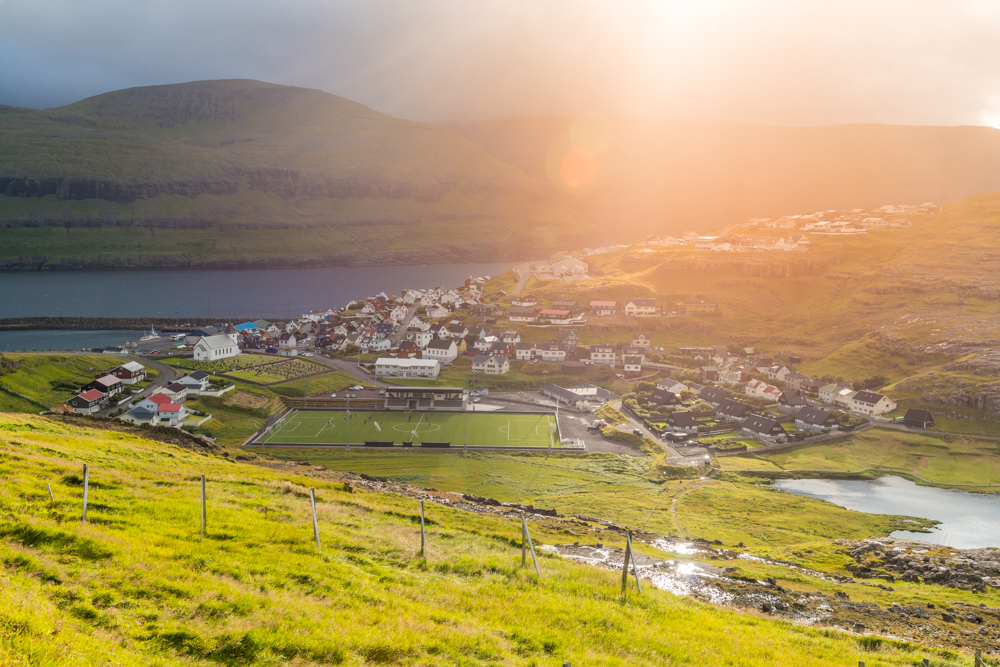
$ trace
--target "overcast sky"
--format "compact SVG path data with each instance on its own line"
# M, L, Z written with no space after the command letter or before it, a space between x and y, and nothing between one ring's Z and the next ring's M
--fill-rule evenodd
M989 0L681 0L365 0L340 2L317 0L0 0L0 104L49 108L125 87L218 78L247 78L322 89L400 117L436 122L547 114L598 113L790 125L816 125L851 122L1000 125L1000 2Z

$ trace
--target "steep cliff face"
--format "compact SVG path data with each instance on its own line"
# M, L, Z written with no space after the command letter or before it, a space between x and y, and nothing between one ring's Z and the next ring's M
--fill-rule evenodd
M394 261L409 255L416 261L448 261L457 255L471 260L528 258L545 249L554 249L593 226L565 205L553 188L494 158L478 146L443 128L394 118L345 99L319 91L247 81L212 81L132 89L101 95L63 108L40 111L0 106L0 268L81 266L313 266ZM124 236L52 237L51 243L23 230L46 227L122 230ZM194 229L217 232L193 240L153 233L137 238L137 230ZM312 234L342 234L336 243L317 244L302 240ZM233 236L237 230L280 230L279 236ZM368 227L378 227L378 235L364 234Z

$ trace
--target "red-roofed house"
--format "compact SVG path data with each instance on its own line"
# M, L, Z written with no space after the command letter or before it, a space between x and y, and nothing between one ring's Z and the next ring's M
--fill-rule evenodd
M170 397L162 393L156 393L134 404L135 407L142 407L154 411L158 411L161 405L173 403L173 399Z
M107 395L95 389L91 389L69 399L67 404L80 414L93 414L99 411L107 401Z
M158 412L159 422L170 426L175 426L184 420L187 416L187 412L183 405L178 403L166 403L159 406Z

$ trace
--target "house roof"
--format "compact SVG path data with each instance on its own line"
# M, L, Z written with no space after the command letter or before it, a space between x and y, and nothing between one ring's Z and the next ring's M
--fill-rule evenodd
M676 404L680 403L680 399L672 392L665 390L655 390L649 395L649 400L660 405Z
M586 400L584 397L560 386L552 384L546 384L541 387L541 391L546 394L552 395L568 402L573 403Z
M885 396L875 392L864 390L857 392L853 397L854 401L870 404L876 404Z
M693 427L698 425L698 423L694 413L687 411L679 411L673 413L670 418L674 425L680 427Z
M525 351L532 350L534 346L530 343L524 342L515 343L515 350L521 351Z
M578 302L567 300L562 300L558 301L553 301L553 306L561 308L571 308L576 306Z
M542 309L541 312L542 315L555 316L567 316L571 313L569 310L559 309Z
M608 345L590 345L590 352L614 352L614 346Z
M175 382L166 385L165 389L174 393L187 390L187 387L185 385Z
M904 415L904 421L913 421L928 422L933 421L933 416L928 410L912 409L908 409Z
M595 307L606 308L606 307L615 308L617 303L616 301L601 301L593 300L589 302L591 307Z
M92 389L87 391L80 394L79 397L89 402L95 401L103 398L105 394L96 389Z
M449 340L436 339L427 344L427 349L432 349L449 350L456 345L453 340Z
M523 315L534 314L536 313L536 309L526 306L513 306L509 312L512 315Z
M171 398L161 393L156 393L149 396L147 400L149 400L159 405L168 404L172 402Z
M832 418L831 413L825 410L811 406L807 406L798 411L795 416L795 420L810 424L817 425L822 425Z
M187 377L197 380L202 380L210 376L208 374L207 372L199 370L197 370L189 373Z
M772 419L758 415L751 415L743 421L743 427L754 432L764 434L769 434L776 429L781 429L780 424L776 421Z
M731 397L729 393L721 389L713 387L703 387L698 394L699 398L708 402L715 402L717 403Z
M120 368L134 373L135 372L144 371L145 367L137 362L133 361L130 361L121 365Z
M231 347L235 344L230 336L223 334L203 337L196 345L207 347L210 349L220 349L226 347ZM283 334L282 337L283 337L289 334Z
M165 403L163 404L159 404L159 412L179 412L183 407L180 403Z
M637 307L648 308L655 308L655 304L656 302L655 298L641 298L639 299L629 299L626 301L626 305L630 303Z
M792 406L805 406L807 403L803 396L798 391L787 391L782 393L779 401L785 405Z
M719 403L717 410L718 412L735 417L744 417L749 414L752 410L750 406L734 399L726 398Z
M638 356L624 356L624 365L636 365L641 366L642 364L643 358Z
M112 375L108 375L96 378L93 382L104 386L109 387L117 384L121 384L121 380L116 377Z
M146 408L140 407L135 407L126 413L134 418L141 419L152 419L157 413Z
M536 348L540 350L549 351L564 351L565 349L563 345L559 343L552 342L548 343L542 343L537 345Z

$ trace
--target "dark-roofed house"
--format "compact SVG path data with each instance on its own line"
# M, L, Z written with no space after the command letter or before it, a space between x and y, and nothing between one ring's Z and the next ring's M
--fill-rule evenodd
M667 421L668 428L673 430L692 434L697 433L699 424L693 412L686 411L676 411L670 416Z
M649 395L649 401L659 406L672 406L681 405L682 403L679 397L675 394L667 390L660 389L656 389Z
M652 339L651 334L644 332L633 332L632 337L632 346L639 346L648 349L651 345Z
M745 434L756 439L783 441L785 438L785 432L780 423L770 418L758 415L750 415L743 421L742 428Z
M179 382L173 382L168 384L162 389L159 391L171 398L172 402L181 403L188 397L189 388L184 384Z
M453 340L445 340L437 339L432 341L423 349L423 358L428 359L436 359L442 364L450 363L456 359L458 355L458 348Z
M509 311L508 315L510 322L534 322L537 318L538 314L538 310L532 307L513 306Z
M829 412L825 410L811 406L806 406L799 410L795 416L795 425L799 428L808 430L828 432L837 426L837 422L834 416Z
M91 389L71 398L67 403L76 412L80 414L92 414L100 411L107 399L107 395L96 389Z
M575 346L579 344L579 332L575 329L560 329L559 331L560 341L569 346Z
M629 378L642 376L642 368L643 358L639 356L625 356L623 359L623 368L625 377Z
M715 366L704 366L700 368L701 378L706 381L713 382L719 380L719 369Z
M159 417L158 412L144 407L135 407L120 417L121 421L135 425L144 424L155 425L159 424Z
M719 402L716 411L718 416L734 421L742 420L751 414L752 410L751 406L731 398L727 398Z
M904 425L914 428L927 428L933 426L935 421L931 413L927 410L913 409L908 409L904 415L903 420Z
M519 361L530 361L534 356L534 348L533 344L525 342L519 342L514 344L514 351L515 359Z
M713 387L703 387L698 394L698 398L714 406L718 406L720 402L731 397L729 393L724 390Z
M804 397L797 391L784 391L778 399L779 408L784 412L791 413L795 413L808 405Z
M538 303L538 298L531 294L524 294L520 295L514 295L512 298L512 306L529 307L535 307Z
M590 311L593 316L611 316L615 315L617 308L616 301L606 301L592 300L590 303Z
M614 346L608 345L590 345L590 359L591 363L595 363L609 365L615 367L616 356Z
M199 393L208 389L209 383L209 375L204 371L198 370L190 373L177 379L174 383L184 385L188 390L188 395L194 395Z
M559 343L542 343L535 347L536 353L536 357L540 357L543 361L560 362L565 361L566 357L566 347Z

